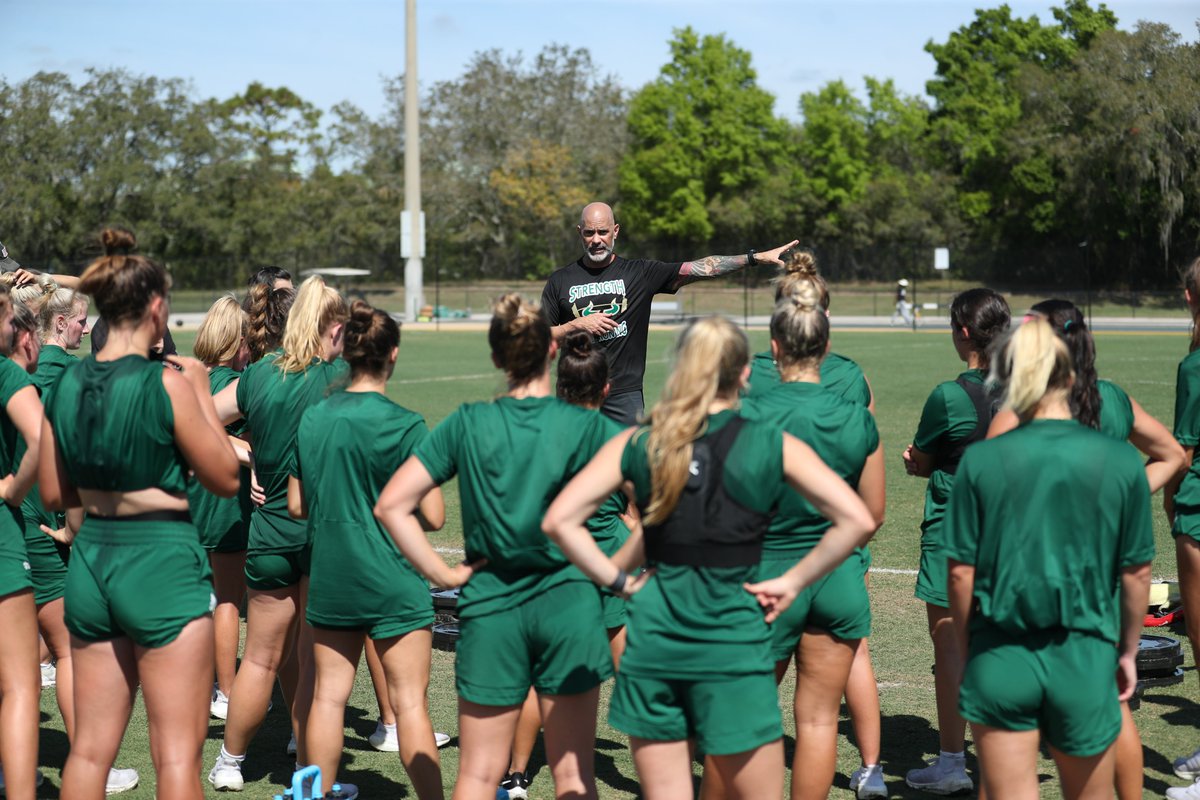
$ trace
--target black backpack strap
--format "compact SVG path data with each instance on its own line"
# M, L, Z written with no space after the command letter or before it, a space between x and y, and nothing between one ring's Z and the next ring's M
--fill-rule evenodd
M951 475L955 474L968 446L985 438L996 409L994 400L984 384L970 381L960 376L954 382L964 390L974 407L977 419L975 429L965 438L953 444L939 460L936 468Z

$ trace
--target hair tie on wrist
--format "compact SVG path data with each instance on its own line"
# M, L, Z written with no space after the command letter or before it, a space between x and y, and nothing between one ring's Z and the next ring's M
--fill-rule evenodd
M629 578L628 574L623 570L619 569L616 577L608 587L611 592L615 594L621 594L623 593Z

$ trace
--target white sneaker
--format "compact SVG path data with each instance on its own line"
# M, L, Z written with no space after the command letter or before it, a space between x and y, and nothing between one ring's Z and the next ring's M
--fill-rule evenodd
M1174 787L1166 789L1166 797L1170 800L1200 800L1200 779L1188 786L1182 787Z
M290 756L296 756L298 749L296 738L293 732L286 747L286 754Z
M35 787L40 788L43 784L44 780L44 776L40 769L37 769L36 776ZM5 794L5 783L2 766L0 767L0 794Z
M105 790L106 795L112 795L132 790L138 786L139 776L135 769L125 769L111 768L107 776Z
M210 704L210 715L214 718L223 720L227 719L228 711L228 696L223 692L214 686L213 694Z
M1200 748L1189 756L1176 759L1173 763L1173 767L1175 775L1183 779L1190 780L1195 780L1200 778Z
M241 768L241 761L219 755L209 774L209 781L217 791L242 791L244 784Z
M56 682L56 666L52 663L40 663L41 681L41 686L44 688L55 686Z
M379 720L375 732L368 737L368 741L372 747L380 751L387 752L399 752L398 738L395 725L387 725Z
M972 779L965 772L965 758L945 758L938 756L925 767L908 771L905 783L910 787L934 794L947 795L972 791L974 787Z
M440 749L449 744L451 740L451 736L445 733L439 732L435 732L434 735L436 747Z
M881 798L885 799L889 796L880 765L876 764L858 768L851 774L849 782L850 789L855 792L858 800L876 799Z

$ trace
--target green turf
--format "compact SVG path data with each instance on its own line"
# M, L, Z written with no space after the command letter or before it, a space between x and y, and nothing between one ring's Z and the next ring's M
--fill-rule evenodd
M871 580L874 623L871 643L883 706L883 760L889 787L896 797L926 797L903 786L903 773L936 749L931 649L925 630L924 606L912 597L914 577L886 570L915 570L925 481L904 474L899 454L914 434L924 399L937 382L953 378L961 370L947 333L895 331L863 333L834 331L834 350L858 361L873 384L888 468L887 521L873 543L875 573ZM398 370L389 386L390 396L436 423L463 401L489 398L503 391L502 378L491 366L483 332L405 331ZM1098 334L1099 374L1124 386L1151 414L1171 424L1175 365L1188 348L1185 335ZM1136 714L1146 749L1146 796L1160 796L1166 787L1183 783L1170 774L1170 760L1195 748L1196 683L1189 651L1187 683L1150 695ZM347 713L347 746L341 777L360 786L363 798L414 797L395 754L376 753L366 742L377 712L364 668ZM288 735L288 720L278 698L246 761L247 798L271 797L290 776L292 762L282 754ZM622 736L604 722L610 686L603 689L596 755L600 798L636 798L636 775ZM67 745L52 693L43 694L42 762L48 781L40 796L55 797ZM435 651L430 703L435 729L456 732L452 656ZM144 783L129 798L153 798L153 783L144 712L138 702L118 764L140 769ZM667 368L674 332L653 331L648 349L647 398L658 394ZM448 521L445 530L430 536L436 545L452 550L462 545L457 488L451 483L446 490ZM1155 510L1155 533L1160 555L1153 566L1156 577L1175 577L1174 549L1160 508ZM840 738L838 774L831 797L850 798L845 781L858 756L848 738ZM530 791L534 799L554 796L539 745L534 760L540 770ZM441 752L448 797L457 767L457 742ZM206 769L218 752L223 723L213 720L205 750ZM1043 797L1061 797L1050 761L1042 760ZM192 333L175 336L182 353L191 349ZM765 349L766 332L752 331L752 346ZM789 674L782 696L789 699L794 680ZM793 726L785 713L789 752ZM849 723L843 718L842 733L849 734Z

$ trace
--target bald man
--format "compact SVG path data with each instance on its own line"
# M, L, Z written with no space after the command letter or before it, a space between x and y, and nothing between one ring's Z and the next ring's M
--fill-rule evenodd
M610 206L595 201L584 208L577 228L585 251L580 259L555 271L549 278L542 294L542 305L558 340L574 329L591 333L607 352L610 370L610 393L601 411L621 424L635 425L644 408L643 389L651 299L658 293L674 294L680 287L696 281L732 273L749 265L781 265L780 254L798 243L794 241L763 253L751 249L743 256L711 256L680 263L668 263L647 259L626 259L613 252L619 229Z

